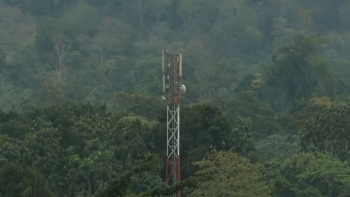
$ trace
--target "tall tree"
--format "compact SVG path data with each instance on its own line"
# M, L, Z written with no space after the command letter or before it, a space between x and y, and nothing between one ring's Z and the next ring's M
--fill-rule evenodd
M211 178L208 181L200 182L198 187L188 195L191 197L208 196L216 196L225 197L234 196L241 197L254 196L269 197L270 188L267 183L259 180L262 176L257 165L252 164L247 160L239 156L233 152L217 151L213 149L206 159L196 162L195 165L199 167L199 171L195 175L201 177L203 176Z

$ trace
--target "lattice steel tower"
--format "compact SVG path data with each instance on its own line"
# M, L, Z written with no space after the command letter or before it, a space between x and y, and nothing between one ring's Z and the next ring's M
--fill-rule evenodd
M166 168L166 177L165 182L166 186L170 185L174 185L180 182L181 178L180 157L180 98L181 94L186 92L186 87L181 83L182 71L182 54L171 54L167 52L162 51L162 60L163 82L163 100L165 100L167 104L167 145ZM174 197L181 197L181 191L174 194Z

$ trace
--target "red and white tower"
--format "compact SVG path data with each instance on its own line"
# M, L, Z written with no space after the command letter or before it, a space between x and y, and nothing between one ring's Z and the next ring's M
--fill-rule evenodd
M180 97L182 93L185 93L186 87L181 83L182 71L182 54L171 54L167 52L162 51L162 60L163 82L163 98L167 104L167 145L166 168L166 178L165 182L166 186L170 185L174 185L180 182L181 178L180 157ZM174 197L181 197L181 191L174 194Z

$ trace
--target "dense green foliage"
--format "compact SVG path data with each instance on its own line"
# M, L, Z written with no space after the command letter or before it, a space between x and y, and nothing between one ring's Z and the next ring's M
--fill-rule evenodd
M345 197L350 195L349 132L350 104L348 100L350 93L350 57L348 53L350 49L350 3L345 0L164 0L62 0L58 1L30 0L0 0L0 196L47 196L92 196L101 197L116 196L133 197L169 195L178 189L182 190L184 196L287 197ZM161 99L161 49L183 53L183 81L188 91L182 96L181 119L181 149L182 183L164 188L164 161L166 141L166 105Z

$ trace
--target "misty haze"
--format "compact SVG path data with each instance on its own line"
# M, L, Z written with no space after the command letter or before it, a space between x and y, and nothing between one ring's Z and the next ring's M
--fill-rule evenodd
M350 197L350 0L0 0L0 197L181 197Z

